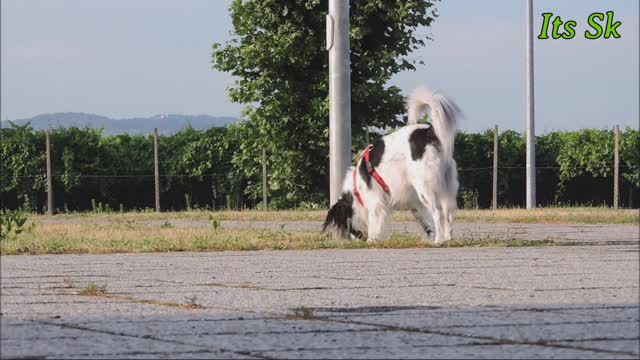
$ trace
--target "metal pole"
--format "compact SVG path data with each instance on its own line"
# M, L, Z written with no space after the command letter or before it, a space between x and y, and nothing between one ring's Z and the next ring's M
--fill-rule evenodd
M527 40L527 54L526 58L527 74L526 82L527 110L526 145L526 208L531 209L536 207L536 176L535 153L535 125L534 102L534 57L533 24L533 0L527 0L526 14L527 18L526 34Z
M156 212L160 212L160 187L159 170L158 147L158 133L157 128L154 128L154 136L153 134L154 142L154 167L155 189L155 208Z
M615 137L614 152L614 185L613 208L617 210L619 207L619 125L616 125L615 130L615 134L614 139Z
M4 192L2 193L0 193L0 209L4 208L4 203L5 199ZM3 122L2 124L2 120L0 117L0 143L4 142L3 141L2 137L3 135L2 128ZM3 176L0 180L0 187L4 187L4 181L3 183L4 178ZM8 122L8 118L9 117L5 116L5 122Z
M53 198L52 177L51 154L51 148L49 131L47 129L46 134L46 155L47 177L47 215L53 215Z
M494 140L493 163L493 179L492 202L492 209L497 209L497 186L498 180L497 182L498 170L498 143L499 139L498 134L498 125L495 125L494 136Z
M365 140L366 144L370 144L370 143L369 126L366 126L365 133Z
M350 77L349 4L348 0L329 0L329 13L327 17L327 49L329 53L329 93L330 103L329 126L330 184L330 205L336 203L339 198L343 179L351 162L351 118Z
M267 180L266 159L266 148L262 147L262 166L263 188L263 210L267 210Z

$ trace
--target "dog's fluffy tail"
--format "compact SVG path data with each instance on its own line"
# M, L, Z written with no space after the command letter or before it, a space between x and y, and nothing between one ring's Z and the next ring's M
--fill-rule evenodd
M407 100L408 116L408 125L417 124L421 114L426 110L428 105L431 109L431 121L434 128L435 132L441 143L444 154L447 158L453 158L454 138L458 119L461 115L461 111L455 103L443 95L432 91L424 86L420 86L413 91Z

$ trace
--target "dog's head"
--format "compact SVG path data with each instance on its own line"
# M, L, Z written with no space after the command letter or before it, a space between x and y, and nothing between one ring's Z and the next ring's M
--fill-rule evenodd
M357 238L363 238L363 233L353 227L353 219L354 215L353 204L354 199L351 193L345 192L339 200L330 208L325 221L322 227L322 231L325 232L328 230L334 232L335 234L343 239L349 239L353 240Z

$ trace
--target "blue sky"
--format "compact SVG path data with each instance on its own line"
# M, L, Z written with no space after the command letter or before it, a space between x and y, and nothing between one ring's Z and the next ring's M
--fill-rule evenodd
M166 113L207 114L218 116L238 116L242 106L229 102L225 89L233 83L233 77L210 69L211 43L228 40L232 29L227 9L229 0L120 0L98 1L74 0L1 0L1 117L11 119L29 117L42 113L71 111L86 112L118 118L145 116ZM584 128L609 128L616 124L638 128L639 114L639 2L635 0L534 0L535 32L540 32L542 12L552 12L567 20L577 20L576 37L571 40L535 40L537 132ZM398 74L391 82L407 92L422 83L444 91L455 99L466 115L460 126L467 131L483 130L497 124L502 127L523 131L525 122L525 53L524 0L445 0L437 4L440 16L430 29L421 30L421 34L431 34L434 40L412 55L426 62L417 71ZM583 35L589 13L615 11L615 19L622 21L620 39L585 40Z

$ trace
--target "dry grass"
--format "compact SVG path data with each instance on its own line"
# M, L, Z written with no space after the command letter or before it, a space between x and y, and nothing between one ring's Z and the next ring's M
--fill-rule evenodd
M89 296L101 296L106 294L106 283L101 286L100 286L92 282L90 282L87 286L79 291L78 290L78 295Z
M457 221L469 223L531 223L554 224L640 224L640 212L636 209L615 210L602 207L576 208L564 207L546 208L529 210L523 209L473 210L458 210L457 215ZM212 214L219 221L278 221L282 222L295 221L323 221L327 210L301 211L270 211L246 210L244 211L218 211L214 212L202 211L169 212L161 213L144 212L114 213L108 214L78 213L56 215L56 218L69 219L86 219L110 221L131 221L129 222L159 220L164 221L168 219L177 220L184 220L207 221ZM412 215L408 212L399 212L394 215L394 221L414 221ZM35 215L30 218L36 221L47 217L42 215Z
M101 286L91 282L86 285L86 287L76 292L77 295L103 298L124 301L139 304L146 304L186 309L203 309L204 307L197 303L197 297L185 297L186 303L184 304L155 300L144 300L136 299L130 296L112 294L108 294L106 290L107 286L106 283Z
M363 241L352 241L346 242L334 241L319 232L303 231L232 230L205 228L165 228L134 223L113 222L102 225L89 223L84 224L68 223L49 224L45 223L38 224L34 231L4 240L0 243L0 255L38 254L90 254L156 252L197 251L276 250L302 250L336 248L344 249L363 248L416 248L435 247L435 245L421 240L416 235L402 234L395 234L387 241L370 244ZM446 243L443 247L478 246L528 246L546 243L517 240L497 240L488 238L473 240L457 240Z
M556 208L542 208L529 210L525 209L472 210L462 210L458 212L458 221L472 223L529 223L552 224L640 224L640 213L638 209L632 209L614 210L610 208L598 207L579 208L563 207Z
M316 249L335 248L345 249L356 248L414 248L435 247L430 243L423 242L415 235L395 234L388 241L371 244L362 241L344 242L333 241L326 235L313 231L233 230L220 229L218 221L323 221L326 211L223 211L217 212L195 211L170 213L80 214L58 215L54 217L73 221L48 222L48 217L40 215L31 216L30 220L37 224L34 229L0 242L0 255L31 254L90 254L138 252L203 251ZM462 222L505 223L634 224L640 224L640 213L636 210L614 210L606 208L546 208L531 210L518 209L480 210L460 210L456 221ZM539 245L545 243L516 240L479 239L475 240L458 240L446 243L445 247L472 246L522 246ZM218 226L202 227L175 227L169 225L168 219L216 222ZM400 212L395 215L395 221L414 221L409 212ZM150 226L148 221L165 221L161 226Z

